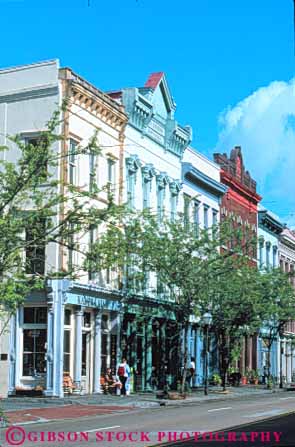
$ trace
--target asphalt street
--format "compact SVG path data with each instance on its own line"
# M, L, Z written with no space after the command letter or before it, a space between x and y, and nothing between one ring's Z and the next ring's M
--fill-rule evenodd
M244 439L239 444L239 437L235 440L214 442L218 446L229 445L236 447L242 445L295 446L294 430L295 426L295 417L291 415L281 420L274 418L279 415L295 411L295 395L286 393L263 396L246 397L242 399L226 400L219 402L203 402L199 404L131 410L121 414L95 415L77 419L55 421L48 423L29 424L19 428L13 426L6 429L1 430L0 446L21 445L26 447L39 446L94 446L104 447L108 446L145 447L162 443L182 440L199 432L200 438L205 433L220 431L238 426L240 427L230 430L240 433L252 431L248 426L255 421L263 421L269 418L273 418L256 426L255 431L261 430L270 432L272 439L263 443L248 442ZM192 445L202 445L210 446L214 445L213 440L204 443L201 438L196 442L191 442L179 444L188 447ZM275 443L274 432L280 432L281 442ZM268 426L267 430L262 427Z

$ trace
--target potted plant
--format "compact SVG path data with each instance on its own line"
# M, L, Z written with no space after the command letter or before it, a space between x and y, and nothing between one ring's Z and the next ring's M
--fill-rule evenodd
M213 385L218 386L216 385L220 386L222 382L222 380L219 374L218 373L214 373L212 376L211 381Z
M246 385L248 383L248 379L246 375L242 375L241 379L241 383L242 385Z
M255 385L258 385L259 379L259 374L258 370L253 369L251 372L251 383Z

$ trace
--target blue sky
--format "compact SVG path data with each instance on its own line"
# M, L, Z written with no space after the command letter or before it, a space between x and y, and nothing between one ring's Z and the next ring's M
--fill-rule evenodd
M155 71L165 71L173 95L178 107L176 116L180 123L192 125L194 133L193 146L210 157L215 148L228 152L233 144L242 144L248 169L257 178L259 191L265 198L265 204L293 225L291 213L295 213L294 175L289 179L290 165L288 155L295 164L293 146L295 106L294 90L295 86L291 81L294 75L293 29L292 18L292 0L177 0L106 0L85 0L0 0L1 27L0 32L1 41L0 66L4 67L59 57L63 66L69 66L102 89L111 90L126 86L143 85L149 73ZM263 128L250 127L250 139L247 130L250 115L252 120L263 122ZM273 121L282 123L275 135L270 137L269 127L273 128ZM261 113L259 102L265 103L271 97L277 100L268 102L268 108ZM284 156L282 144L291 146ZM287 185L282 185L282 179L289 177ZM270 140L275 146L269 148Z

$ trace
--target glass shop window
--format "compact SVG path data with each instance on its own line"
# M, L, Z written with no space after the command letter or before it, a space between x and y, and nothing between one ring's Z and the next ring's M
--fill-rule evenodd
M83 317L83 326L87 328L90 328L91 326L91 313L89 312L84 312Z
M64 325L68 326L71 325L71 310L69 309L65 309L64 318Z
M46 324L47 322L47 307L25 307L24 310L24 324Z
M105 331L109 330L108 317L108 315L102 315L101 325L101 329Z
M70 349L71 331L69 330L65 330L64 333L64 362L63 371L69 373L70 373Z
M46 362L45 357L46 349L45 349L47 338L47 329L25 329L23 332L23 376L34 376L38 374L46 373Z

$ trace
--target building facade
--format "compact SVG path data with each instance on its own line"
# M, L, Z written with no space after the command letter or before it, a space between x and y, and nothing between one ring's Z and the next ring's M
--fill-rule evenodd
M262 273L279 267L279 245L280 235L283 230L283 225L278 217L268 210L261 206L259 206L258 213L258 252L257 256L258 262L258 266ZM279 339L273 342L271 348L270 358L268 358L268 349L266 340L263 336L266 332L268 328L261 328L257 343L257 365L260 377L262 378L269 362L270 364L270 372L273 377L279 377L278 363Z
M249 240L253 237L257 238L257 222L258 204L262 198L256 193L256 183L245 168L243 161L242 152L240 147L235 147L231 152L229 157L225 154L214 154L214 160L221 168L221 182L228 187L226 194L223 196L220 210L221 220L230 218L235 229L239 227ZM242 375L249 369L257 369L257 337L252 337L246 336L244 339L241 358L239 362L239 368ZM257 251L255 247L249 247L246 254L249 259L249 264L256 268L257 262ZM232 241L233 245L238 242Z
M120 321L120 294L117 278L110 272L103 272L98 276L81 269L78 281L54 280L48 282L47 289L26 296L24 304L11 319L10 326L8 394L12 395L24 391L37 390L48 396L63 396L63 376L72 376L76 393L100 392L100 376L108 366L116 367L120 354L119 347ZM101 208L107 205L107 192L102 188L106 185L112 188L115 203L123 203L123 180L122 175L124 132L127 118L122 107L102 92L68 69L60 69L58 61L50 61L0 71L0 116L1 136L19 134L24 141L36 139L58 106L67 98L68 102L59 131L64 139L55 143L54 149L62 161L56 168L55 177L80 188L89 190L91 181L95 181L102 190L97 201L92 205ZM83 261L83 255L50 243L44 254L44 264L39 274L44 275L48 272L66 270L70 265L79 269ZM97 141L102 153L93 160L87 155L74 153L77 145L86 146L96 131ZM79 240L80 247L87 246L94 236L90 233ZM18 156L15 148L11 146L8 156L14 158ZM97 178L93 180L94 165Z
M226 186L220 183L220 166L211 161L201 154L189 146L184 153L182 165L182 173L184 204L184 214L186 219L192 221L195 225L197 229L210 229L219 223L220 219L220 207L223 196L227 190ZM192 385L197 386L203 385L204 373L204 339L203 335L204 330L200 321L192 318L188 333L188 352L189 361L192 356L195 360L196 369ZM215 344L214 337L211 337L211 342L209 364L209 376L218 371L218 353Z
M124 170L125 186L125 200L129 207L136 210L150 209L157 214L159 221L164 217L174 219L183 209L182 184L182 157L192 138L192 132L189 126L182 127L174 118L176 107L164 73L152 73L143 87L133 87L110 93L110 96L123 105L128 116L128 122L125 133ZM125 315L122 336L122 349L130 365L136 370L136 389L149 390L158 387L162 387L164 382L175 386L180 367L179 360L179 325L176 319L175 307L167 291L154 275L149 274L142 289L129 291L131 303Z
M295 321L290 321L285 326L284 331L280 338L280 346L278 346L277 367L279 373L278 375L283 384L289 384L295 381L295 346L294 342L295 336ZM279 264L283 272L289 273L287 272L293 273L295 268L295 232L286 227L285 227L280 236L279 245ZM290 281L292 281L294 288L295 286L295 281L294 276L291 276Z

